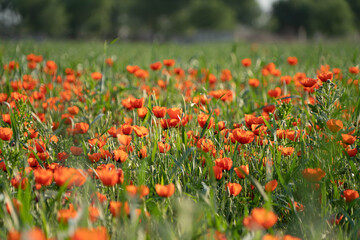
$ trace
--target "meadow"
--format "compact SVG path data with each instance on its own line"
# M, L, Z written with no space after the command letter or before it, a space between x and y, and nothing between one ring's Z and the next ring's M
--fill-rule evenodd
M360 112L359 83L360 47L354 42L310 43L208 43L180 44L61 41L0 41L0 168L0 239L239 239L360 239L359 160Z

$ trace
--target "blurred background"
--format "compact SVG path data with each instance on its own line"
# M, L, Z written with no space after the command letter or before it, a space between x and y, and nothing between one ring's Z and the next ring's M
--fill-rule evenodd
M282 38L288 39L303 40L317 38L333 38L358 36L360 28L360 0L100 0L0 0L0 38L31 38L42 39L46 38L97 39L109 39L118 38L122 40L157 41L180 41L178 42L244 40L257 41Z

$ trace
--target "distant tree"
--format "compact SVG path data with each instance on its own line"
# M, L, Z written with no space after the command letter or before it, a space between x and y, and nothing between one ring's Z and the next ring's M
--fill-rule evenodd
M354 16L347 2L343 0L318 0L313 4L315 4L314 8L315 18L315 23L316 29L325 34L331 36L347 34L348 33L355 29L354 22Z
M274 3L272 7L272 15L275 20L277 25L275 30L280 33L284 33L297 34L301 28L306 29L307 32L311 34L313 31L313 25L311 19L314 15L312 5L312 0L281 0Z
M351 10L352 10L355 20L355 25L359 31L360 29L360 1L358 0L346 0L349 5Z
M297 34L300 29L304 29L309 35L313 35L316 31L330 36L341 35L351 32L354 27L354 19L353 14L347 2L343 0L280 0L280 1L273 3L272 14L277 26L276 31L280 33L288 33Z
M242 1L236 0L224 0L223 2L235 12L236 20L239 22L249 26L255 26L257 18L260 16L261 12L260 6L256 0L240 0Z
M40 34L45 34L56 37L64 35L66 33L68 20L66 12L63 4L61 0L14 0L14 7L21 15L23 20L22 23L22 27L23 31L31 33Z
M193 26L199 29L231 29L234 25L236 21L236 15L235 11L228 6L223 2L218 0L194 0L189 7L190 15L190 21Z
M110 21L110 12L112 5L113 1L111 0L62 0L66 7L66 10L69 16L69 27L70 35L74 37L95 36L100 37L109 32L111 26Z

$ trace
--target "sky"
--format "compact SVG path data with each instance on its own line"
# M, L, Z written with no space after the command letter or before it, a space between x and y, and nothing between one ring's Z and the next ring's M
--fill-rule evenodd
M271 8L271 4L276 0L257 0L259 3L261 7L264 11L269 11Z

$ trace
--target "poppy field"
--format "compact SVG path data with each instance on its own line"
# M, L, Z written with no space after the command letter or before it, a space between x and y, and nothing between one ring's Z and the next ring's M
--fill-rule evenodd
M360 239L360 174L359 132L360 120L359 68L360 62L359 47L353 43L301 44L194 44L190 45L80 42L2 42L0 46L0 239L236 239Z

